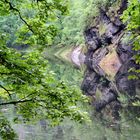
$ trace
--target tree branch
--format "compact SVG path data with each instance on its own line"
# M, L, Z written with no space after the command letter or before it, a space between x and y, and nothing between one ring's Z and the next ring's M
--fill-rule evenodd
M30 102L34 100L32 99L27 99L29 100L24 100L14 101L2 103L0 103L0 106L4 105L8 105L12 104L15 105L21 103Z
M13 10L17 12L20 18L26 25L31 32L34 33L34 32L31 27L27 22L27 21L22 18L24 17L22 17L20 12L17 8L13 7L12 3L7 0L4 1L8 4L9 4L10 10Z
M9 91L11 90L7 90L4 86L0 85L0 87L4 89L8 94L10 98L11 100L12 98L10 92Z

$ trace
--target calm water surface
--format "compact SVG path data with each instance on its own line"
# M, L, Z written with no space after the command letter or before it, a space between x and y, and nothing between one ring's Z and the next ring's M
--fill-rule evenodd
M97 115L95 116L93 112L93 108L91 107L84 107L88 110L92 117L92 122L89 124L80 124L72 121L68 119L65 119L63 123L59 126L52 128L48 126L47 121L43 120L41 120L36 124L32 125L22 124L13 124L14 129L15 129L19 136L19 140L140 140L140 122L135 120L135 115L129 113L126 115L124 115L125 113L122 115L121 120L112 125L108 122L98 118L101 118ZM57 79L62 80L68 81L70 85L76 85L79 89L83 78L83 70L78 69L74 66L68 62L63 61L54 57L51 59L50 57L49 59L51 66L52 69L56 74ZM10 117L8 113L7 115ZM13 114L11 114L11 118Z

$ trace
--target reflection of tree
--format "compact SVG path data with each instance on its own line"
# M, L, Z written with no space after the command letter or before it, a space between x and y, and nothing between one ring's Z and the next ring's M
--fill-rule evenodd
M81 85L82 77L83 73L82 70L81 70L77 68L72 64L71 63L64 60L61 60L61 57L60 59L56 57L53 56L54 54L53 50L51 53L51 57L50 55L49 58L46 59L49 59L50 64L51 68L56 74L57 75L55 75L58 80L62 80L67 81L69 85L76 85L79 89L80 83Z
M56 132L53 136L52 140L64 140L64 135L63 128L60 126L59 125L56 129Z
M5 118L2 114L2 112L0 112L0 135L3 140L15 140L15 139L17 136L11 126L10 123L6 118L6 116Z

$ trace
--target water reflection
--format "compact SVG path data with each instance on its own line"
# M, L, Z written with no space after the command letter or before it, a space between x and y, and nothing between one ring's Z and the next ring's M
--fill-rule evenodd
M130 121L122 122L119 127L121 129L112 129L105 126L103 121L99 122L100 121L94 118L92 124L79 124L75 122L71 121L67 119L59 126L52 128L48 126L47 125L43 126L39 123L35 125L16 125L15 127L19 129L20 130L16 132L18 132L20 137L19 139L22 140L65 140L138 140L140 139L140 135L139 133L140 129L140 125L136 122L131 120ZM45 131L44 129L45 127Z
M92 117L92 123L88 124L80 124L76 122L66 119L62 123L62 124L53 128L49 126L46 120L41 120L37 123L33 125L34 124L13 124L13 127L17 133L19 137L18 139L21 140L139 140L140 138L140 122L136 119L138 118L135 117L140 116L139 110L134 111L134 107L131 112L127 108L125 111L121 111L121 118L116 121L112 120L110 120L110 114L109 110L108 113L104 114L104 115L100 113L99 114L94 112L92 107L87 104L88 105L84 105L87 110L88 110ZM77 85L77 87L79 87L83 78L83 71L79 70L69 63L55 58L54 56L53 59L49 59L50 62L51 60L51 67L57 75L55 76L60 80L66 80L68 81L70 85ZM7 109L4 114L11 119L15 114L13 114L10 112L12 111Z

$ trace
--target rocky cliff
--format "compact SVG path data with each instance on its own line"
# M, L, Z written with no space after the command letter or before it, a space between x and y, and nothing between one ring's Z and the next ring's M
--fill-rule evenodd
M94 19L95 25L86 29L84 33L87 49L85 61L86 68L85 75L81 88L86 95L92 98L91 104L95 107L96 111L100 112L106 108L109 107L114 118L118 118L119 115L118 112L121 107L121 103L118 99L121 94L123 94L130 98L130 100L135 98L136 94L136 89L139 89L138 84L139 80L131 80L127 77L133 73L128 71L134 67L139 70L139 66L135 64L135 60L133 59L134 51L132 50L133 46L131 41L124 41L129 38L129 34L125 32L125 25L121 22L120 17L123 12L127 7L127 0L121 0L118 5L106 7L107 8L100 7L100 15Z

